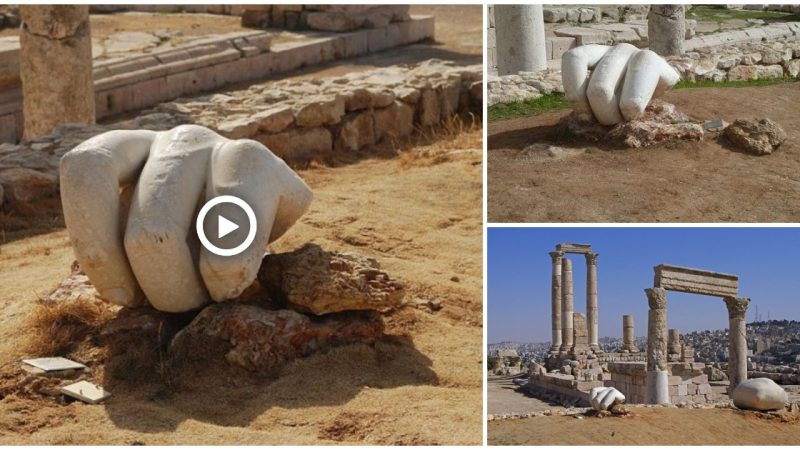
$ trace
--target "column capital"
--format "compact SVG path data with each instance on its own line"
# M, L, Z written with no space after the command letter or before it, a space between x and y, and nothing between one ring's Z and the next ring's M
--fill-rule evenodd
M557 263L561 261L564 255L564 252L558 251L554 251L549 253L550 257L551 255L552 261L553 263Z
M723 299L726 304L728 310L729 318L739 318L743 319L745 315L750 302L750 298L740 297L724 297Z
M598 253L586 253L585 256L587 265L596 265L597 259L599 255Z
M666 290L662 288L654 288L656 287L644 289L647 296L650 309L666 309Z

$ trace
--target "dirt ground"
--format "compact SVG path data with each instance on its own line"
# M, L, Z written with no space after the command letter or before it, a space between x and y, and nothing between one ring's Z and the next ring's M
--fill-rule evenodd
M800 420L796 414L783 420L759 413L729 409L692 409L631 407L632 415L624 417L604 417L547 416L513 420L494 421L488 422L488 445L796 445L800 444Z
M271 249L284 252L312 241L327 249L351 251L377 258L388 273L407 282L409 305L386 318L388 336L375 346L349 345L291 363L274 379L252 382L217 377L217 372L198 373L191 387L162 399L153 385L119 385L105 405L92 406L76 403L61 405L51 398L35 399L13 394L0 400L0 444L356 444L480 444L482 432L482 248L480 131L475 130L426 146L416 146L391 159L368 159L338 168L319 167L300 172L316 193L312 209ZM73 256L64 230L14 240L0 247L0 357L2 373L18 371L17 361L24 356L21 349L30 332L26 322L40 299L68 273ZM417 299L440 300L444 308L434 313L411 306Z
M758 157L732 150L709 133L703 141L659 146L643 149L615 149L563 137L556 130L556 124L569 110L552 111L539 116L488 123L488 222L800 222L800 154L800 130L797 113L800 102L800 82L763 87L683 89L668 92L663 99L674 104L694 120L724 119L769 118L780 124L789 137L776 152L768 156ZM537 142L545 142L566 147L588 147L587 153L565 159L530 162L516 157L522 148Z

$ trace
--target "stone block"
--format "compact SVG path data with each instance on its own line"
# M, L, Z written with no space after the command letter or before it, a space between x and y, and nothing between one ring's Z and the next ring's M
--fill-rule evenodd
M701 375L699 375L689 380L691 383L699 385L702 384L708 384L708 376L705 374Z
M725 297L738 295L738 277L734 275L698 269L662 264L654 268L655 276L654 286L670 290L706 295Z
M683 383L682 383L678 385L678 396L684 396L688 395L688 388L687 384Z
M338 130L334 147L335 151L355 151L367 146L375 143L375 130L373 114L371 111L352 113L344 117Z
M278 133L284 131L295 122L293 111L291 107L286 105L277 105L263 111L259 111L251 116L258 124L258 130L264 133Z
M330 132L321 126L316 128L297 128L282 133L257 135L256 140L268 147L271 151L291 165L306 165L309 161L326 157L332 152L332 137Z
M372 53L381 51L391 47L391 44L388 39L386 28L380 28L376 29L372 29L366 30L367 38L367 44L368 52Z
M577 45L577 40L573 37L554 37L547 40L552 46L552 50L548 53L549 59L554 60L560 60L564 53L573 48Z
M784 74L782 65L774 64L776 65L762 65L756 66L756 75L757 79L776 78L783 77Z
M345 111L345 97L340 95L334 96L322 96L305 100L295 111L295 121L298 127L315 127L323 125L332 125L339 122Z
M795 78L800 78L800 59L795 59L784 64L785 71L787 76Z
M701 384L696 386L698 386L698 394L710 394L713 392L710 385L708 384Z
M435 91L431 89L423 89L421 93L420 100L417 105L417 122L423 126L431 126L439 123L441 107L440 106L439 97Z
M374 114L375 136L376 142L386 138L393 139L402 137L410 134L413 130L413 126L414 110L409 106L399 101L395 101L392 105L386 108L375 110Z
M611 32L603 30L598 30L590 28L578 27L567 27L554 30L555 36L564 37L570 37L575 38L578 46L590 44L594 44L611 45L613 42L613 36Z

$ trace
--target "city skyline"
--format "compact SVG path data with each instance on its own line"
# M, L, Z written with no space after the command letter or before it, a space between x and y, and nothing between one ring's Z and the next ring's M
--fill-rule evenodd
M507 341L542 342L551 340L551 260L549 254L559 242L591 244L594 252L598 253L597 272L600 337L622 337L622 314L634 314L636 336L646 336L648 306L644 290L653 285L653 266L664 263L699 268L738 275L740 296L751 298L746 321L754 321L756 306L762 319L799 319L800 307L795 300L800 284L794 263L794 255L800 248L800 233L795 228L725 228L489 228L487 240L488 343ZM719 298L673 292L668 292L668 326L685 332L728 328L728 319L725 305ZM586 313L585 290L586 267L583 255L567 255L573 262L575 312Z

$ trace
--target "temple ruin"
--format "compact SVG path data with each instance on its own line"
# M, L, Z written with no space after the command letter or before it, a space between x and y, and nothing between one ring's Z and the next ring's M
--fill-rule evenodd
M734 275L664 264L654 266L655 277L653 287L645 289L649 304L647 341L646 348L640 349L635 343L634 316L622 315L623 340L620 348L606 353L598 345L598 322L597 255L588 244L560 243L550 255L552 259L552 345L542 366L533 362L527 387L534 391L546 391L574 403L588 403L590 389L597 387L615 387L625 395L629 403L674 404L685 402L704 403L715 400L705 369L705 363L694 361L694 349L684 342L678 329L668 329L666 318L666 291L673 291L720 297L726 303L730 322L728 367L730 383L728 393L747 378L747 344L745 338L745 315L750 299L738 296L738 277ZM574 300L572 262L565 254L584 254L587 266L586 299L586 314L573 312Z

